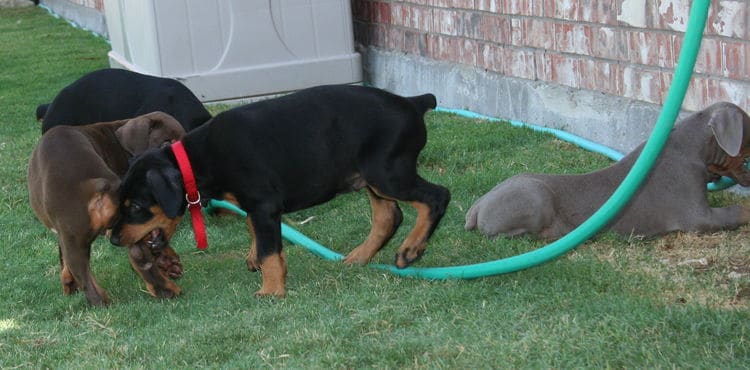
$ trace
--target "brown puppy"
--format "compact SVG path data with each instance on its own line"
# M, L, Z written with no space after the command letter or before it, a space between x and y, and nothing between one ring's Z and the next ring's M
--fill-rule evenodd
M109 228L117 211L119 202L118 191L121 176L127 171L129 159L148 149L168 144L182 137L184 129L173 117L161 112L153 112L133 119L82 126L58 126L50 130L41 137L31 157L28 172L28 186L31 205L39 220L58 235L61 270L61 280L65 294L71 294L80 289L84 290L88 302L93 305L104 305L110 303L107 294L98 284L92 275L89 266L91 243ZM151 290L155 281L157 285L172 284L162 274L156 264L144 259L143 249L148 249L143 241L131 247L130 260L136 270L144 279L154 295L173 295L175 288ZM152 247L158 242L149 239L148 244ZM165 251L168 256L174 251Z

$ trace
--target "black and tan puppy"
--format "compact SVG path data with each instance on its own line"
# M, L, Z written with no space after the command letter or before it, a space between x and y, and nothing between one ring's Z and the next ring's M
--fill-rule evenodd
M129 159L142 153L147 149L160 147L182 137L184 130L174 118L161 112L154 112L134 119L80 126L57 126L41 137L31 157L28 170L28 187L31 205L39 220L58 236L61 270L61 280L65 294L70 294L80 289L84 290L88 302L94 305L103 305L109 302L107 294L97 283L90 271L90 251L93 240L108 229L117 213L120 178L127 172ZM151 256L143 256L142 250L151 247L163 247L155 234L156 239L148 237L131 247L130 260L137 272L143 277L153 294L159 296L171 296L179 291L176 287L164 288L165 284L173 284L161 274ZM170 249L163 254L173 254Z
M285 296L286 262L282 250L280 224L281 214L310 207L328 201L338 194L365 188L369 194L372 211L372 229L366 240L346 257L346 263L366 264L393 235L403 218L397 201L407 202L417 209L416 224L397 252L396 265L404 268L422 255L427 241L443 216L450 197L449 190L426 181L417 174L417 157L427 142L423 114L437 104L432 94L406 98L369 87L333 85L311 88L279 98L243 106L219 114L210 122L187 134L182 141L193 169L202 200L231 194L248 214L247 222L253 241L247 260L248 268L262 271L262 287L255 295ZM112 231L111 242L127 246L158 229L169 240L186 205L183 179L171 147L146 153L133 163L122 183L120 216Z
M159 110L173 116L187 132L207 121L212 117L196 96L186 87L174 79L151 76L121 69L103 69L86 74L61 90L51 103L38 106L36 112L37 119L42 121L42 134L58 125L79 125L127 119Z

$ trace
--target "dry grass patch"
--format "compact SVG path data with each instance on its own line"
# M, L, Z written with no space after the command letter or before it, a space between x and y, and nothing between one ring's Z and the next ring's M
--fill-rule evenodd
M668 304L696 303L710 307L728 309L750 309L750 227L745 226L737 230L708 234L684 233L674 233L650 240L643 240L632 238L628 240L610 235L599 238L585 247L593 252L599 260L609 262L617 271L641 272L666 283L659 300Z

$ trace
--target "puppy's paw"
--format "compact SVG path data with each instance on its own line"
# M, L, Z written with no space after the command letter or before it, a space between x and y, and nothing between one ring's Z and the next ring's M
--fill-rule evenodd
M285 288L267 289L263 288L254 293L256 297L269 297L284 298L286 295Z
M401 268L405 268L417 261L421 258L424 253L424 249L419 250L407 250L402 252L400 251L396 254L395 263L396 267Z
M172 279L178 279L184 274L184 269L179 256L169 245L160 251L155 253L156 259L156 263L159 269L168 277Z
M148 284L147 287L150 295L156 298L173 298L181 294L181 288L169 280L165 281L163 286L157 286Z
M252 272L256 272L261 270L261 266L259 260L258 262L257 258L253 258L249 255L246 259L246 262L248 270Z

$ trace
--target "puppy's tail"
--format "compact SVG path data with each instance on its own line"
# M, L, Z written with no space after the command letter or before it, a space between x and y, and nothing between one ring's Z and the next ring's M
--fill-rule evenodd
M465 220L465 224L464 228L468 231L473 229L476 227L478 218L479 208L478 202L477 202L470 208L466 215Z
M49 104L40 104L36 109L36 117L37 121L41 122L46 114L47 110L48 110Z
M415 96L407 98L409 100L414 104L420 114L423 114L429 110L436 108L437 104L436 97L432 94L427 93L423 95Z

